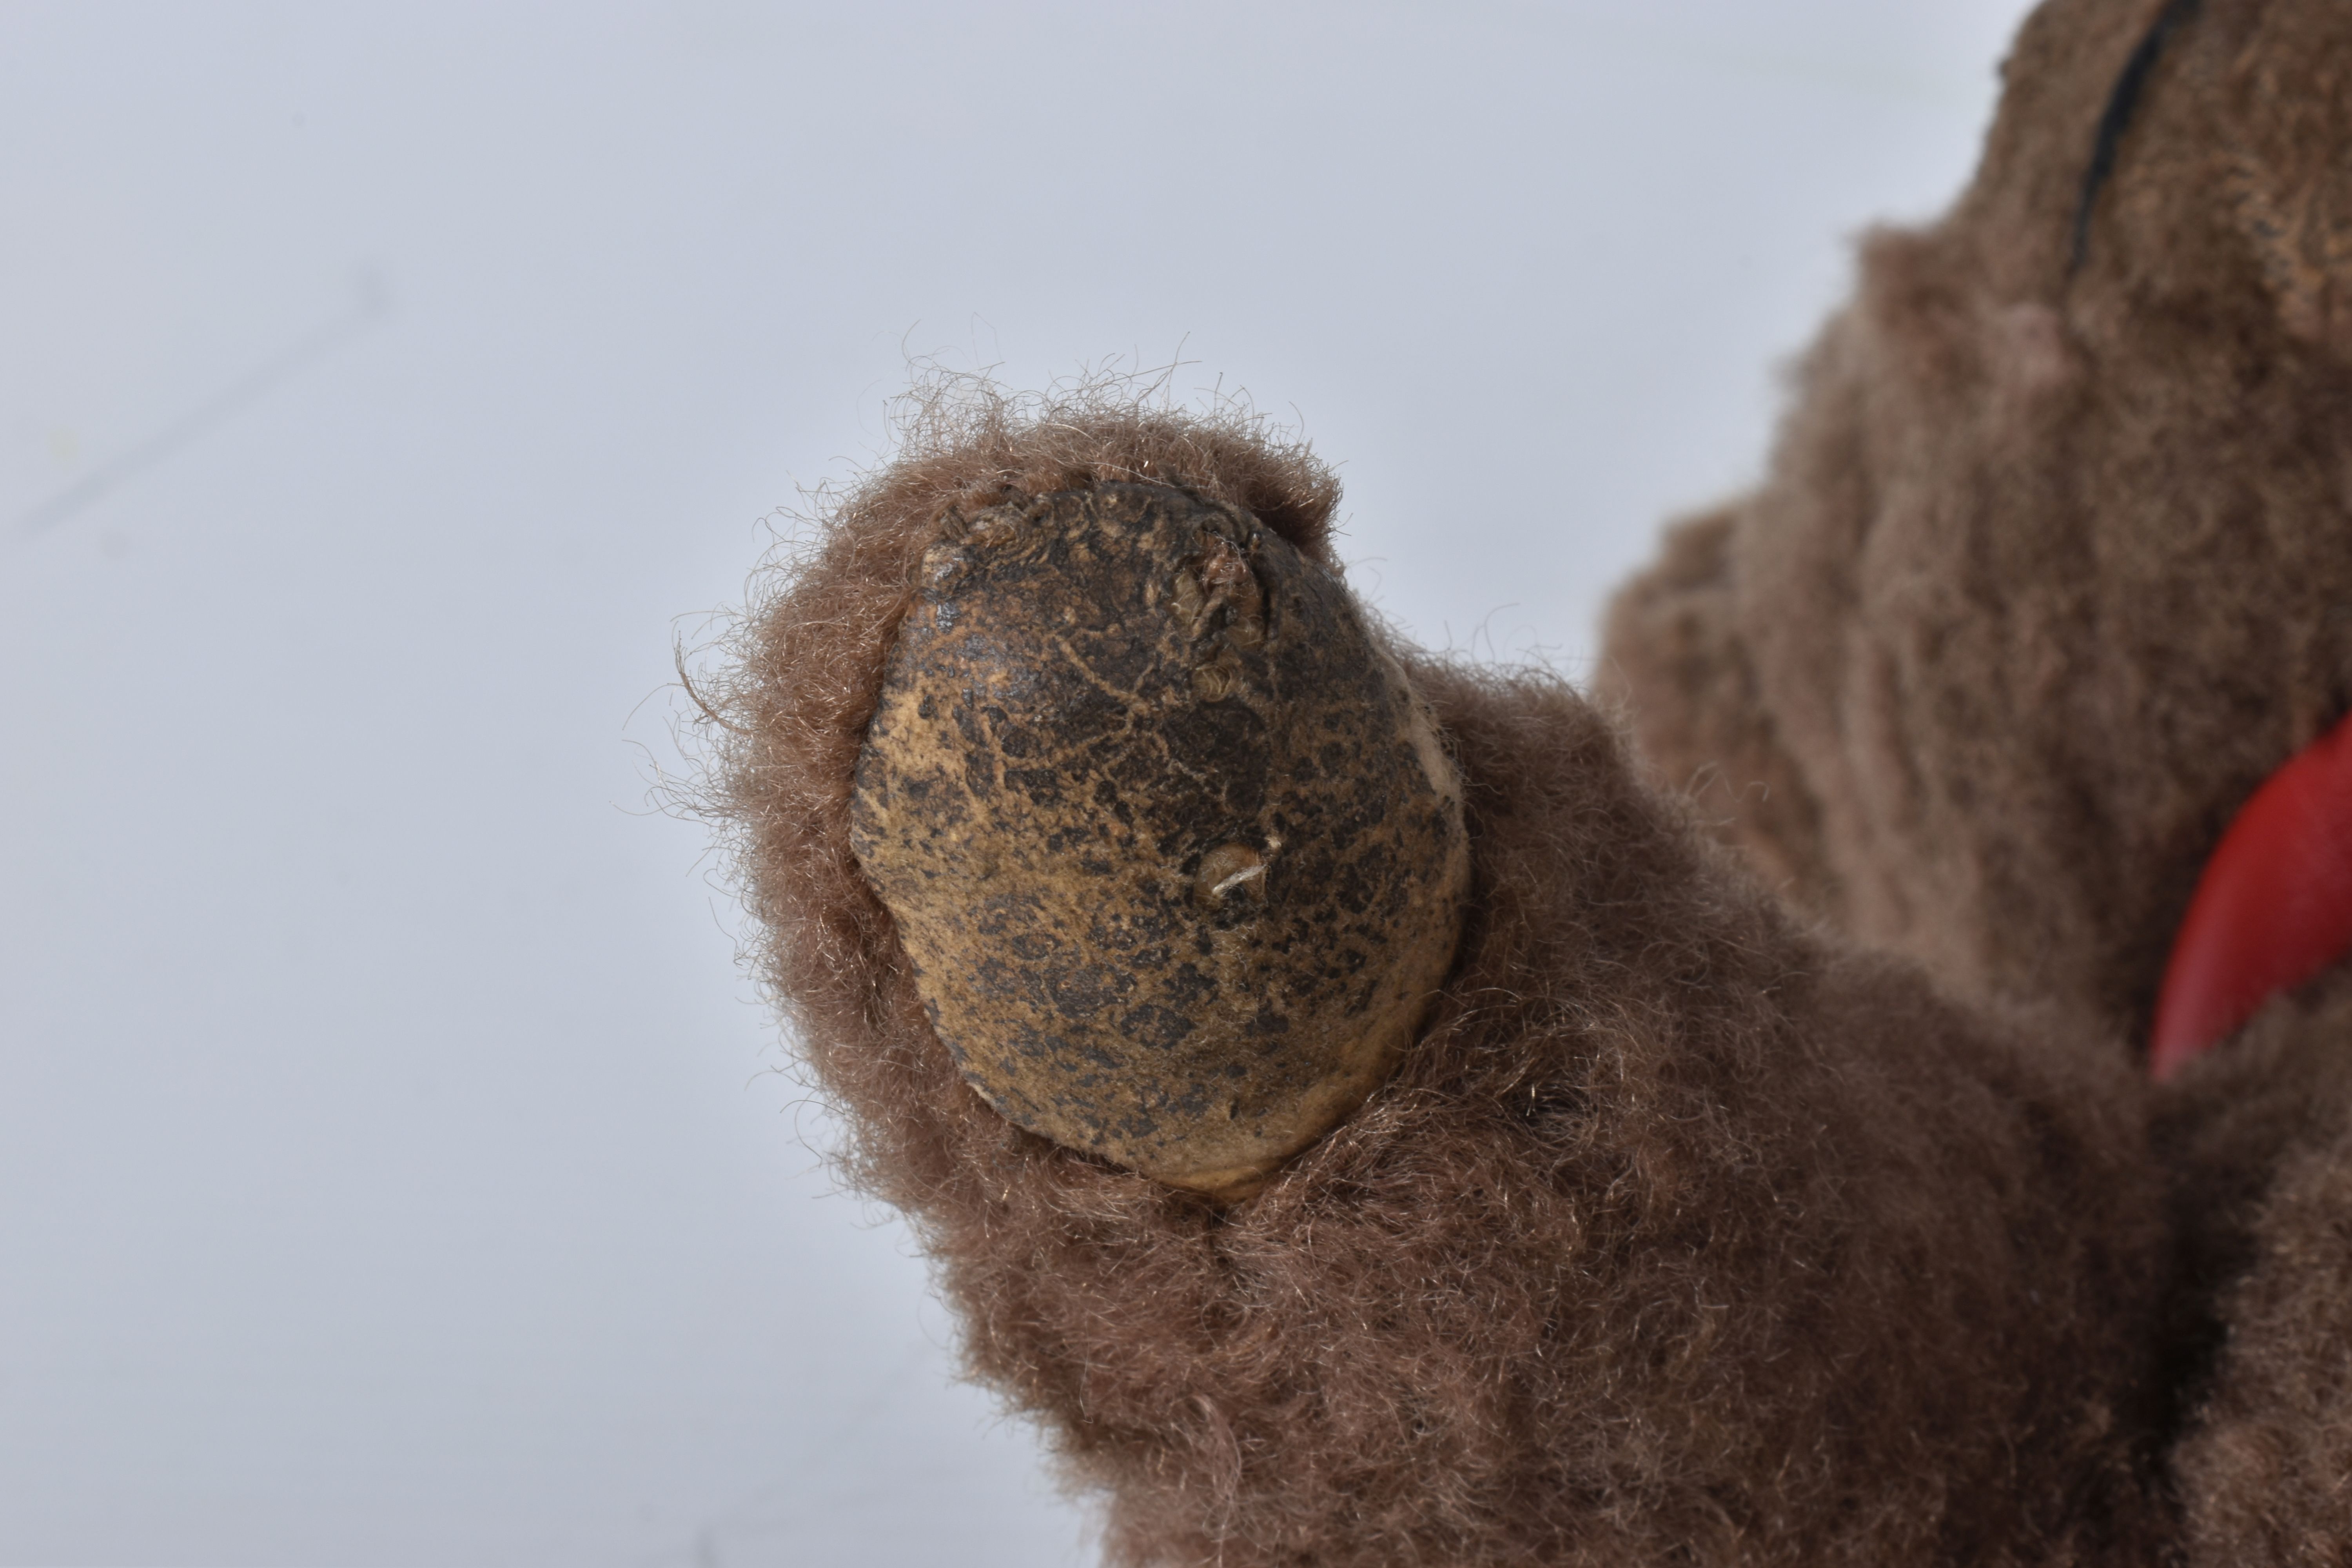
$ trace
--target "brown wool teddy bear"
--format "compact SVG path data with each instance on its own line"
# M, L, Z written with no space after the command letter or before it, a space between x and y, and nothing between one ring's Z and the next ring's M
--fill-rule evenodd
M2257 810L2352 705L2352 6L2336 0L2051 0L2024 27L1978 179L1941 223L1867 242L1858 293L1812 350L1767 481L1748 499L1681 526L1614 605L1597 691L1400 647L1356 607L1328 552L1329 472L1249 425L1129 408L988 404L937 413L758 604L722 690L726 798L773 987L853 1131L847 1173L908 1214L964 1320L972 1372L1045 1422L1074 1476L1108 1496L1110 1557L1129 1565L2352 1563L2352 965L2273 961L2349 909L2329 824ZM2212 1047L2154 1084L2147 1047L2197 951L2223 953Z

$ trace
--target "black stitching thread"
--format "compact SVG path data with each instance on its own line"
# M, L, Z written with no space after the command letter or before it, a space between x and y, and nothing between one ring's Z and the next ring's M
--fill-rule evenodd
M2112 174L2122 138L2131 123L2146 82L2172 33L2200 9L2200 0L2170 0L2126 60L2098 122L2092 155L2084 175L2073 223L2069 278L2083 266L2086 256L2090 226L2097 197Z

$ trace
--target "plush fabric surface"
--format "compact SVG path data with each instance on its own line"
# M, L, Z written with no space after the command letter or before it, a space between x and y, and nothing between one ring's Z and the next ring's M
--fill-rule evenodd
M1221 497L1318 493L1313 469L1204 432L1100 415L988 427L949 458L913 458L855 500L761 616L726 715L740 727L734 796L776 988L855 1131L856 1179L912 1215L969 1329L973 1370L1051 1421L1078 1477L1111 1490L1117 1556L1139 1563L2114 1562L2149 1529L2157 1336L2163 1239L2137 1081L2106 1045L2012 1011L1966 1011L1905 968L1805 933L1693 829L1685 808L1635 779L1614 731L1564 685L1412 661L1464 772L1476 876L1472 931L1434 1025L1374 1101L1250 1203L1224 1210L1017 1131L961 1082L925 1019L888 921L847 849L848 777L916 561L948 508L1010 484L1083 484L1067 445L1082 428L1101 478L1142 471Z
M1661 778L1698 781L1706 816L1787 899L1870 945L1911 955L1956 994L2032 998L2137 1051L2145 1037L2169 942L2207 854L2242 800L2352 702L2352 8L2315 0L2207 0L2177 23L2147 76L2072 255L2084 159L2110 85L2164 6L2054 0L2028 22L2007 68L2009 89L1976 183L1941 224L1867 242L1857 295L1808 357L1772 472L1756 494L1684 529L1612 610L1607 682ZM2352 1012L2289 998L2166 1096L2159 1144L2185 1264L2175 1300L2174 1401L2189 1433L2172 1461L2197 1563L2352 1562L2352 1451L2338 1408L2352 1334L2344 1312L2346 1074Z
M1805 360L1771 469L1757 492L1680 526L1612 608L1597 703L1546 677L1464 668L1399 650L1463 773L1475 880L1472 922L1433 1026L1363 1109L1247 1203L1221 1206L1059 1148L1000 1120L955 1076L847 838L850 776L919 555L951 511L1139 479L1244 508L1321 560L1330 474L1256 428L1093 403L944 411L762 586L731 682L704 694L725 741L724 800L774 992L850 1130L845 1173L910 1215L966 1325L971 1371L1046 1421L1075 1477L1111 1497L1111 1556L1129 1564L2324 1563L2352 1560L2352 984L2338 973L2276 1004L2159 1095L2137 1062L2169 940L2206 855L2240 801L2352 699L2352 9L2331 0L2052 0L2025 26L1978 179L1944 221L1866 241L1857 292Z

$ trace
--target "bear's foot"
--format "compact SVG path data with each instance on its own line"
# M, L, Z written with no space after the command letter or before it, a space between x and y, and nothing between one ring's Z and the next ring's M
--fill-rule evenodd
M1018 1126L1176 1185L1237 1200L1363 1102L1416 1034L1454 959L1470 882L1458 782L1425 709L1336 576L1239 509L1165 485L1109 482L948 514L926 554L857 766L851 847L896 922L928 1014L966 1079Z

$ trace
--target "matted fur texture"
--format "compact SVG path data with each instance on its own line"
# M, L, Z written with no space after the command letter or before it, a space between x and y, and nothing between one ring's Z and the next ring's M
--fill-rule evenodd
M751 905L772 935L765 963L816 1075L851 1129L850 1178L908 1212L965 1325L971 1370L1045 1422L1074 1478L1109 1495L1111 1558L1138 1566L2145 1563L2169 1525L2151 1481L2163 1393L2156 1365L2166 1253L2140 1095L2114 1049L2020 1013L1962 1009L1904 967L1807 934L1695 828L1685 808L1638 780L1612 726L1561 682L1406 658L1464 773L1475 870L1474 922L1434 1023L1384 1090L1250 1202L1225 1210L1018 1131L963 1085L927 1023L887 916L847 848L850 774L916 563L946 510L1110 479L1151 478L1244 505L1317 551L1336 491L1312 458L1237 427L1099 406L977 414L848 497L756 613L737 680L715 700L731 738L728 779Z

